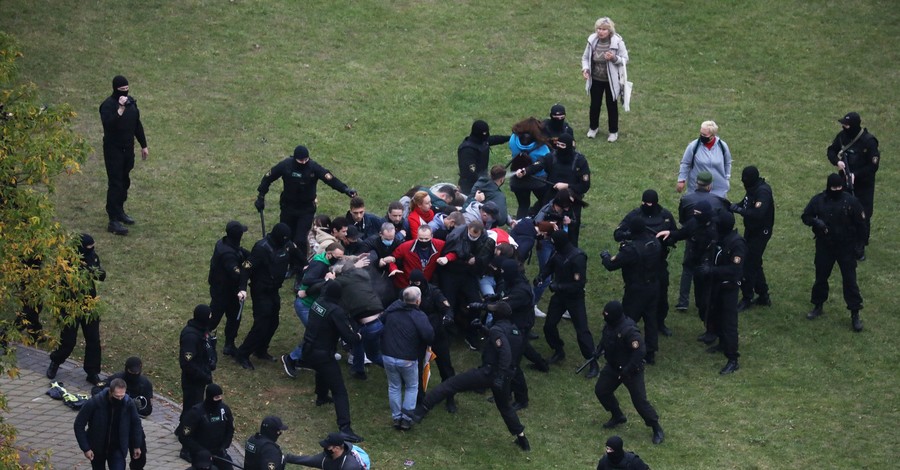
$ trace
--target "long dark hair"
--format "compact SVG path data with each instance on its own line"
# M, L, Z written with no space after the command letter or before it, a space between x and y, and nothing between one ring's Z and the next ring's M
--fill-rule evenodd
M533 116L522 120L514 124L511 130L513 134L520 135L528 132L537 143L545 145L549 145L549 141L547 137L544 133L542 122Z

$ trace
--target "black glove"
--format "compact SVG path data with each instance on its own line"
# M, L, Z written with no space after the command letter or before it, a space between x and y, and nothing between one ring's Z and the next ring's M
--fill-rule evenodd
M454 323L454 316L450 313L446 313L442 318L442 324L444 327L448 327L453 325Z
M732 213L743 214L744 210L743 206L739 204L732 204L729 209Z
M478 311L483 310L487 308L487 304L483 302L473 302L469 304L468 304L466 308L471 312L472 311Z
M355 197L359 194L358 193L355 189L351 188L349 188L344 192L350 197Z
M501 295L497 293L495 293L484 296L484 301L487 302L495 302L501 299Z
M481 319L479 318L475 318L470 322L470 326L475 329L478 330L484 329L484 325Z
M609 251L607 250L602 250L600 254L601 259L606 260L611 258L611 255Z
M559 288L559 284L555 281L550 283L549 288L550 291L555 293Z
M632 232L629 230L625 230L619 233L622 240L628 240L632 238Z
M698 275L702 276L706 276L710 274L711 270L711 266L707 263L703 263L696 267L695 271Z
M262 212L265 208L265 200L263 196L258 196L254 204L254 205L257 210L257 211Z
M821 234L827 233L827 225L825 221L821 219L815 218L817 219L813 219L813 228L814 232Z

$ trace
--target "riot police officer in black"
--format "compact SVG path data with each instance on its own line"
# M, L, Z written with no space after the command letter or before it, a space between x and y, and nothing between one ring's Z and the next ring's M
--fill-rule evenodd
M645 344L634 321L625 316L622 304L617 301L609 301L604 308L603 313L605 324L601 340L594 357L604 356L607 363L600 372L595 388L595 394L604 409L612 413L612 418L603 424L603 428L611 429L627 421L614 394L619 385L624 384L628 390L635 407L647 426L653 429L652 443L659 444L664 440L664 432L659 423L658 414L647 399L644 378L644 370Z
M605 453L598 463L596 470L614 470L618 469L625 470L650 470L650 468L638 455L633 452L628 452L624 451L624 443L621 437L617 436L613 436L606 440Z
M738 306L739 312L750 308L754 305L770 306L771 302L768 285L763 269L763 255L773 230L775 212L775 208L772 190L767 181L759 176L759 170L754 166L746 166L742 174L742 180L746 193L742 201L730 207L731 212L743 216L745 229L743 237L747 244L747 255L744 262L743 271L743 279L741 283L742 299ZM755 291L757 298L752 299Z
M523 356L530 361L533 369L543 372L549 372L549 366L546 359L541 356L531 343L530 333L535 324L534 305L534 292L526 277L518 261L514 259L506 259L501 262L500 267L503 279L502 300L508 303L512 311L511 321L519 328L525 338ZM517 400L512 404L521 408L526 407L528 402L527 387L523 390L518 390L514 387L513 392Z
M283 431L287 430L288 426L284 425L281 419L276 416L267 416L262 421L259 432L248 438L245 448L244 470L285 470L285 464L300 464L301 456L292 454L284 454L276 442Z
M123 379L126 384L126 393L132 400L135 404L139 415L143 418L148 417L152 412L153 387L151 382L146 376L142 375L142 360L138 357L130 357L126 360L124 371L114 374L107 378L105 382L97 385L100 386L108 386L108 383L117 378ZM129 467L132 470L140 470L145 467L147 454L146 445L146 436L144 435L142 439L140 458L134 459L132 455Z
M349 318L339 303L342 296L341 284L331 280L325 283L322 295L310 306L309 321L302 342L302 358L299 366L315 369L315 382L316 404L318 406L333 402L340 431L349 442L362 442L363 438L356 434L351 427L349 398L340 367L335 358L336 344L339 339L352 346L362 339L360 334L354 330Z
M235 342L241 319L243 303L246 298L246 290L241 290L241 279L247 275L246 271L249 266L250 252L240 245L242 236L247 230L246 226L236 221L229 221L226 226L226 236L218 240L211 258L208 279L209 288L211 299L210 306L212 317L209 326L209 331L215 331L223 317L226 317L224 355L233 355L236 349Z
M855 197L843 191L843 180L837 173L828 176L826 190L814 196L806 207L801 217L803 223L811 227L815 237L815 280L810 297L814 307L806 316L811 320L816 319L823 314L823 304L828 299L829 286L828 281L836 261L841 271L844 299L851 314L851 324L854 331L859 332L864 328L858 312L864 307L857 282L856 269L857 263L855 250L865 233L866 214L859 200Z
M256 243L251 251L247 275L241 281L240 290L246 290L248 276L251 289L251 297L253 304L253 326L234 355L235 360L245 369L253 370L254 366L249 359L250 354L264 360L274 361L278 359L268 354L269 345L279 325L279 314L281 306L279 291L287 274L291 258L297 248L290 240L290 229L284 222L275 225L270 234Z
M447 329L453 322L453 317L449 302L437 286L428 282L422 270L416 269L409 274L410 286L418 287L421 292L420 310L425 313L434 331L434 339L431 345L432 350L436 356L435 362L438 368L442 383L456 374L452 364L450 349L449 336ZM451 395L446 399L445 406L448 412L453 413L457 411L455 397ZM419 391L419 401L424 397L424 391L420 386Z
M723 352L727 359L727 363L719 372L723 375L730 374L738 369L738 316L737 303L747 249L746 241L734 230L734 216L726 211L718 216L716 223L718 237L717 242L706 255L703 261L696 269L696 275L703 277L710 290L707 323L708 330L715 332L719 339L719 344L708 348L708 352Z
M639 218L643 220L648 231L655 234L664 230L672 231L677 229L675 218L671 212L660 205L658 194L654 189L646 189L642 195L641 205L627 214L614 231L613 237L618 243L631 238L630 221L635 218ZM668 300L669 274L667 258L671 247L667 244L662 247L658 276L659 284L659 293L657 297L657 326L659 333L668 336L672 336L672 330L666 326L665 321L668 315L669 305Z
M219 385L211 383L206 388L204 401L193 406L183 417L180 426L179 440L194 459L201 450L206 450L213 456L218 457L217 466L222 470L232 470L231 459L227 452L232 443L234 432L234 419L229 406L223 402L223 390Z
M606 249L601 254L602 263L608 271L621 269L625 286L623 300L623 304L626 315L637 323L643 318L647 352L644 359L649 364L655 364L655 358L658 347L657 304L659 292L659 275L663 249L655 234L648 231L642 218L634 217L629 222L629 239L621 242L618 253L613 257Z
M510 135L490 135L489 126L485 121L477 120L472 124L469 136L465 137L458 147L457 153L459 176L458 186L461 193L466 195L470 194L473 186L479 177L486 176L489 167L490 147L508 142ZM409 236L414 237L415 233Z
M193 312L193 317L182 330L180 336L180 342L179 361L181 369L181 382L183 394L183 403L180 419L183 420L185 413L198 403L203 402L205 386L212 382L212 373L215 369L217 359L214 345L210 341L210 336L207 328L211 314L209 306L201 304L196 306ZM183 458L188 461L186 449L182 449L181 453ZM175 431L177 436L180 432L180 425Z

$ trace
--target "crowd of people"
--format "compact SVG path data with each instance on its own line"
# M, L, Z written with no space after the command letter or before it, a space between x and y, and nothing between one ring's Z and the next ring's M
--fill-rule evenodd
M775 204L772 189L755 166L744 166L740 176L745 193L735 204L728 200L733 158L714 121L702 122L699 137L687 145L678 170L676 190L684 193L675 214L660 205L657 190L644 190L637 207L625 215L613 233L619 251L599 253L602 264L608 271L621 270L625 284L621 299L608 301L602 311L604 326L597 343L590 329L586 302L588 254L579 248L583 209L588 206L591 181L590 159L579 152L563 104L554 104L545 120L529 117L514 124L509 135L492 133L487 122L477 120L458 148L458 182L416 186L381 208L372 207L353 189L313 158L302 144L262 176L255 201L265 235L248 250L241 245L247 225L231 220L213 249L208 276L210 303L198 305L179 336L183 409L177 434L184 447L181 455L199 468L232 468L227 450L233 440L234 418L212 376L219 362L216 329L225 321L221 352L247 371L256 369L252 361L278 361L291 379L310 369L315 378L315 404L334 406L337 430L322 441L323 454L311 458L282 453L275 441L286 427L276 415L264 419L259 432L247 441L245 468L280 468L286 462L327 469L338 458L346 468L365 468L352 444L364 441L352 428L349 397L339 361L347 355L352 379L365 380L375 368L385 370L391 423L399 431L409 431L441 402L451 414L457 410L455 395L471 390L492 391L492 400L518 447L527 452L531 447L516 411L529 407L526 367L544 374L568 357L558 325L570 318L587 378L596 378L595 396L611 417L602 427L610 429L628 421L613 392L624 384L655 445L665 441L658 414L647 397L643 371L661 357L659 335L669 336L669 254L681 240L684 250L676 310L688 310L691 289L702 326L698 340L725 357L722 375L739 371L738 312L772 304L762 261L774 227ZM862 127L858 113L850 113L838 120L843 128L826 153L837 172L828 177L825 191L812 198L801 219L816 234L816 280L812 290L810 320L822 315L834 262L840 266L852 330L862 331L862 302L855 276L857 261L865 258L879 157L877 140ZM74 425L78 442L95 469L132 455L132 468L141 468L147 453L137 413L151 413L152 385L141 376L140 358L131 358L125 371L83 407ZM104 127L104 154L109 180L107 203L110 233L125 236L134 220L124 212L136 138L145 159L149 153L138 109L124 77L116 76L112 95L99 108ZM582 56L582 69L591 102L587 138L596 137L602 100L606 98L609 143L618 141L618 101L628 93L626 46L610 18L600 18ZM292 306L304 328L295 350L272 353L270 343L280 323L283 283L292 280ZM648 468L636 455L624 452L621 438L611 437L598 468ZM318 213L318 182L350 197L347 213L333 216ZM99 327L81 322L88 343L84 366L90 382L99 383ZM455 337L483 355L480 366L457 374L450 345ZM265 231L266 196L273 182L282 181L277 224ZM75 326L70 326L46 373L51 379L74 346ZM91 236L82 236L84 267L103 279ZM242 342L238 342L248 292L252 303L252 323ZM491 164L491 148L506 144L510 157L504 164ZM432 361L439 371L440 384L428 386ZM535 260L538 274L529 281L524 265ZM537 306L547 288L551 293L546 313ZM539 343L536 318L543 318L544 349ZM743 235L735 229L737 214L744 219ZM516 207L507 205L507 182ZM101 443L100 430L113 437Z

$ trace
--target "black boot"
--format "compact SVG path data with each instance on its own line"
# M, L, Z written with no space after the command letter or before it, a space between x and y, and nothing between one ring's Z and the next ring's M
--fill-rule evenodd
M422 404L418 404L414 410L410 410L402 409L402 413L410 417L412 421L418 424L423 420L429 411L429 409Z
M586 374L585 378L587 379L591 379L595 378L599 376L599 367L597 361L592 361L590 364L589 368L589 372Z
M739 369L739 365L737 359L730 359L726 364L720 371L720 375L725 375L733 373Z
M121 235L123 236L128 235L129 231L120 221L116 220L111 220L108 225L107 231L112 233L116 235Z
M55 379L56 376L59 368L59 364L52 361L51 362L46 372L46 377L51 380Z
M771 297L767 294L766 294L758 296L754 301L754 304L760 306L771 306L772 304Z
M456 404L454 396L451 396L446 399L445 406L446 411L451 414L455 414L458 410L457 404Z
M811 311L807 313L806 318L810 320L814 320L820 316L824 313L821 305L816 305Z
M555 364L560 362L564 360L566 356L565 351L561 348L557 350L556 350L549 360L549 364Z
M516 440L516 445L526 452L531 450L529 442L527 438L524 434L517 435Z
M659 444L663 442L664 438L664 432L661 426L657 422L652 425L653 433L652 440L653 444Z
M362 437L355 433L349 425L340 429L340 433L343 439L352 443L359 443L364 441L363 437Z
M614 428L620 424L627 422L627 419L620 411L619 414L613 414L612 418L601 426L605 429L610 429Z
M222 354L228 356L234 356L236 352L237 349L233 341L229 342L226 342L226 343L223 349Z
M863 329L863 324L860 318L858 309L851 311L851 319L852 327L855 332L861 332Z

